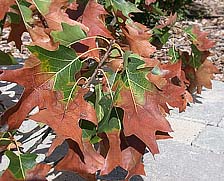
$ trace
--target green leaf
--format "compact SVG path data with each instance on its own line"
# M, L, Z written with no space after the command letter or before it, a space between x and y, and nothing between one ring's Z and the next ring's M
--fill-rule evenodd
M16 61L14 57L7 53L4 53L4 52L0 50L0 65L15 65L19 63Z
M31 25L33 21L32 14L33 14L31 9L30 9L26 6L22 5L18 3L19 9L21 13L25 24L29 26L30 23Z
M49 11L50 3L51 5L51 0L33 0L34 3L38 10L42 15L46 15Z
M28 46L28 48L42 63L42 71L44 72L48 72L53 74L54 84L54 89L57 90L62 91L64 94L64 100L65 102L70 101L72 97L75 90L76 81L74 77L76 73L80 71L82 66L82 63L78 58L75 52L71 49L64 46L59 46L59 48L55 51L49 51L40 47L36 46Z
M102 91L102 86L101 84L97 84L95 87L95 92L96 96L95 101L95 108L97 116L97 117L99 121L103 118L104 114L103 110L100 104L99 103L103 95L101 89Z
M198 50L196 46L193 44L191 44L192 54L191 52L190 60L190 64L195 68L199 68L201 65L202 64L201 61L202 54L200 50Z
M140 103L141 105L144 101L144 95L145 91L150 91L153 85L148 81L146 77L149 72L146 68L144 68L145 63L144 61L140 59L140 57L134 54L130 54L129 56L125 55L128 53L126 51L124 57L124 62L126 62L125 73L123 76L123 81L127 88L128 87L130 89L132 94L133 100L136 103Z
M100 142L101 141L103 140L99 137L98 136L94 136L90 141L91 144L95 144Z
M96 136L96 130L94 130L82 129L82 138L86 140L91 140L91 139L95 134Z
M98 131L99 133L104 132L113 132L115 130L120 130L121 128L121 119L119 118L119 114L117 110L117 108L113 107L114 102L111 96L111 94L107 93L101 99L99 103L101 106L103 110L104 114L103 118L100 121L98 127Z
M192 31L192 26L190 26L186 28L185 27L184 31L190 38L193 42L194 41L196 40L196 36Z
M76 42L77 41L82 39L86 37L86 35L84 31L77 25L73 26L65 23L61 23L63 31L53 31L51 32L51 36L52 36L55 42L60 42L61 45L68 46Z
M12 173L16 179L25 179L26 171L33 168L35 166L36 162L37 155L32 153L20 154L16 155L14 152L10 151L6 151L5 154L10 160L10 163L8 168Z
M132 13L136 13L143 12L137 8L136 5L128 1L122 0L106 0L106 7L112 7L115 12L120 11L121 11L124 16L128 18L129 18L129 14Z
M178 51L176 51L174 46L173 46L169 49L168 54L172 59L171 58L171 63L175 63L180 59L180 55L179 55Z
M10 22L15 24L19 24L21 20L21 16L17 14L12 12L8 12L7 14L10 18Z
M162 44L165 44L168 40L170 36L171 35L167 32L169 31L164 32L164 33L160 38L160 42L161 40Z

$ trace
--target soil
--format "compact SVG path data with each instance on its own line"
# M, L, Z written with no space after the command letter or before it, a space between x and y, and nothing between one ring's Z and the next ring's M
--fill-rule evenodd
M189 25L196 24L204 31L208 32L209 34L209 38L210 38L215 42L216 42L215 46L210 50L211 54L208 58L210 60L215 64L220 71L220 74L215 74L215 79L218 80L224 81L224 0L196 0L191 4L189 5L189 9L192 14L191 19L190 19L180 22L183 25ZM200 12L201 14L197 13Z

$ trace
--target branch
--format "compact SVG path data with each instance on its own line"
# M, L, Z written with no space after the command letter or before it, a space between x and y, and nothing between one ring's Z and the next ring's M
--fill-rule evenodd
M114 43L116 42L113 40L111 40L108 48L102 59L99 63L91 77L89 79L86 85L85 86L86 89L89 85L90 86L91 83L94 79L97 74L99 69L100 69L103 64L107 59L112 48Z

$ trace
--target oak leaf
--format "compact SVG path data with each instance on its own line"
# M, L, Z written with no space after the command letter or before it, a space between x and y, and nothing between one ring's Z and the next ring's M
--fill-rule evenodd
M93 174L93 178L95 175L96 171L100 170L103 167L104 163L104 159L100 154L96 152L92 144L89 143L89 141L83 141L83 152L84 158L81 157L83 156L80 156L75 145L70 142L69 145L69 149L67 154L56 166L56 170L64 170L77 172L85 177L89 175L87 174Z
M146 78L149 72L145 67L145 62L135 55L130 53L129 51L124 54L125 73L125 77L124 75L122 81L118 86L118 90L120 90L118 99L116 101L116 106L122 108L124 111L123 126L124 124L124 132L126 136L135 135L144 142L153 154L158 153L158 148L156 142L156 131L168 132L172 131L169 124L165 118L161 109L162 109L160 104L159 95L155 86ZM144 133L141 128L144 125Z
M215 73L219 73L219 72L218 68L213 65L211 61L205 60L203 64L199 67L195 74L196 78L197 89L197 93L201 93L202 87L203 86L209 89L211 89L212 88L212 84L211 80L214 78L213 74Z
M12 70L2 70L0 73L0 80L6 80L4 81L14 82L24 87L25 89L18 103L4 112L2 116L1 125L8 124L10 130L18 128L31 110L36 106L28 103L26 107L21 107L24 101L26 102L26 99L29 103L29 96L40 86L47 80L51 77L47 74L38 74L40 71L40 61L34 57L30 57L25 63L24 67L20 69Z
M42 27L36 26L32 28L28 27L27 29L30 35L32 40L31 45L34 46L34 45L42 47L48 50L52 50L52 51L57 49L59 45L59 43L55 43L50 36L47 31Z
M172 130L167 120L166 120L159 107L159 103L156 99L154 94L149 92L145 92L144 97L144 102L142 103L137 102L133 95L132 91L129 89L124 87L121 91L120 93L121 97L117 102L117 106L122 108L124 111L124 119L123 117L124 131L125 135L128 136L133 134L135 135L145 143L152 153L153 154L155 154L159 152L158 147L156 143L156 134L155 136L156 131L169 132L173 131ZM143 132L142 127L144 127L144 131Z
M176 12L173 16L172 14L172 12L165 22L163 22L160 24L156 26L156 28L161 29L170 25L174 24L176 22L177 18L177 14Z
M165 80L166 78L167 84L162 87L160 92L158 93L162 96L162 100L165 101L163 105L163 107L166 111L167 113L168 108L166 105L166 103L173 107L179 108L180 113L181 112L186 109L187 102L191 100L187 91L186 90L186 85L185 85L187 81L182 70L181 71L182 62L180 61L174 64L169 64L171 63L161 65L161 69L165 72L164 76Z
M25 181L47 181L46 177L45 177L50 170L51 168L51 166L46 164L39 164L37 165L33 168L32 169L27 171L26 173L26 177ZM15 178L9 170L6 170L2 175L0 178L0 181L21 181L21 179L15 179Z
M212 41L207 38L208 34L207 32L200 31L200 28L199 27L195 25L194 27L193 25L192 32L196 37L197 38L193 40L193 42L200 51L206 51L211 48L215 45L215 42Z
M136 175L146 175L145 173L144 166L142 162L142 154L140 153L135 149L131 147L129 147L122 151L122 168L128 170L128 175L126 177L127 180L133 176Z
M126 27L128 31L127 32L124 28L123 30L123 34L124 33L126 37L130 47L130 50L139 55L143 57L150 57L151 54L155 52L156 48L149 43L149 39L151 36L148 29L143 25L139 23L135 23L131 24L127 24Z
M71 139L79 144L81 150L83 150L82 145L82 130L79 126L79 120L82 119L88 120L93 122L93 123L97 125L97 119L96 114L94 109L89 103L85 101L83 97L87 92L83 90L79 90L76 94L74 100L70 101L70 102L66 110L65 109L65 105L59 102L60 98L56 97L52 91L48 93L47 98L46 96L44 100L40 100L40 101L44 101L43 106L39 108L44 110L42 110L38 113L32 116L31 115L31 119L44 123L51 127L54 130L61 141L57 142L57 144L61 144L63 139L65 140L67 139ZM54 143L54 147L59 146Z
M0 15L0 20L2 20L7 12L9 11L11 5L15 4L15 0L0 0L0 10L1 8Z
M63 0L61 1L51 0L53 1L44 1L44 2L37 0L34 1L29 1L32 5L28 7L24 6L29 10L31 14L34 13L35 9L39 9L38 10L41 14L41 15L37 17L39 18L34 20L33 17L29 17L32 21L32 26L29 26L29 23L25 22L26 26L27 29L30 34L32 40L32 44L40 46L49 50L56 50L58 47L59 43L54 42L52 37L51 36L51 32L54 31L62 31L63 29L61 24L63 23L67 23L68 25L75 26L80 26L84 31L88 31L87 27L81 23L73 20L69 18L68 13L67 15L66 10L69 6L68 1ZM20 12L23 16L27 13L22 11Z
M107 135L109 142L109 149L106 157L104 166L101 171L100 174L103 175L110 173L112 170L118 166L121 166L122 168L122 161L121 163L122 158L122 154L120 146L120 131L118 130L116 131L112 131L114 132L107 133Z
M106 15L107 13L102 5L98 4L95 0L89 0L88 4L86 6L82 16L82 22L85 26L89 28L89 30L87 33L88 37L92 37L94 38L87 39L80 42L89 47L89 49L92 49L97 47L96 44L96 38L93 37L94 36L101 36L109 38L113 38L111 35L110 31L108 30L107 29L103 22L103 21L101 18L102 15ZM94 51L90 53L89 52L89 56L95 57L99 57L98 51Z

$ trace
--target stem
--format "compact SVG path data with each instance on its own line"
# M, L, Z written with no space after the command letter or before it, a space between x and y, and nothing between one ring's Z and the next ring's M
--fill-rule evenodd
M25 179L25 174L23 168L21 157L21 155L20 157L21 153L18 145L15 139L14 143L16 146L18 153L19 151L18 155L20 167L23 179L24 181Z
M0 141L11 141L11 139L7 138L0 138Z
M86 89L88 86L90 86L91 83L94 79L97 74L99 69L100 69L103 64L107 59L111 50L113 45L114 45L114 40L111 40L108 48L105 54L104 55L104 56L100 62L99 63L97 67L94 72L85 86Z

